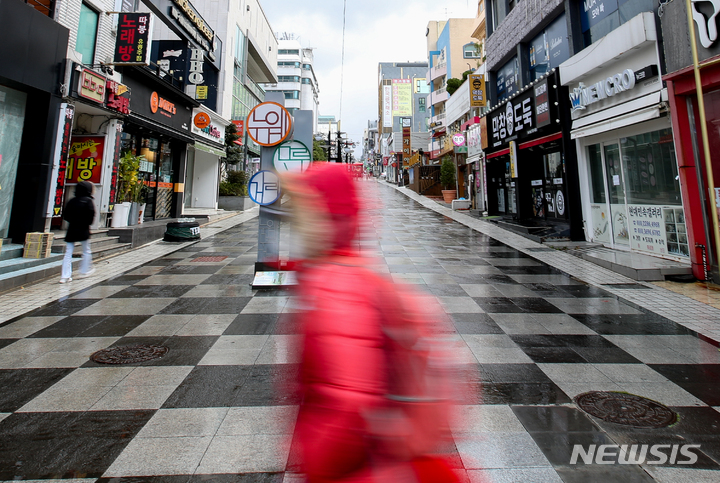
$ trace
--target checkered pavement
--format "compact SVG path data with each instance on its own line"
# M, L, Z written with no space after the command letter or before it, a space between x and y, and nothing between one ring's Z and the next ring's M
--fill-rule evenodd
M290 349L299 332L291 317L299 304L288 291L250 290L257 247L257 219L250 220L64 297L0 325L0 481L59 479L75 482L276 482L295 480L291 472L298 467L290 443L298 402L276 390L279 384L293 382L298 367ZM587 482L592 481L720 481L720 385L720 356L717 345L690 329L598 285L590 285L522 251L423 206L383 184L363 182L366 210L360 247L378 259L377 271L435 295L454 322L458 356L480 376L465 383L454 448L454 466L465 481ZM600 421L578 410L571 398L589 390L623 391L651 398L672 408L681 415L678 424L661 430L638 430ZM573 444L684 443L701 444L698 462L689 468L678 465L569 465ZM153 342L171 349L163 358L133 365L109 366L90 361L87 356L101 348ZM284 250L293 241L283 233Z

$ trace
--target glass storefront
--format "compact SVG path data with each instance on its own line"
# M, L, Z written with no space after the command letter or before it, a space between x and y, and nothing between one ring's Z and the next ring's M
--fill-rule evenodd
M18 165L19 161L20 143L22 136L25 117L26 94L0 85L0 239L7 237L11 214Z
M587 160L593 241L600 242L617 247L625 247L654 254L688 257L690 253L683 211L676 159L671 129L667 128L588 145L585 149Z
M146 187L145 201L146 205L145 212L145 219L160 219L172 217L172 203L174 190L175 176L173 165L173 153L171 147L171 142L168 138L154 137L147 135L138 135L125 132L122 135L122 153L129 151L136 155L141 155L145 158L140 164L138 178Z

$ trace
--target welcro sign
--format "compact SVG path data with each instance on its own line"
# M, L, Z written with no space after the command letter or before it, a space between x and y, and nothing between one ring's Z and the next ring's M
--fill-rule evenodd
M653 65L644 68L638 71L634 71L629 68L623 70L622 72L616 73L588 86L580 82L569 95L573 111L584 110L588 106L595 103L632 89L639 83L657 76L657 67Z

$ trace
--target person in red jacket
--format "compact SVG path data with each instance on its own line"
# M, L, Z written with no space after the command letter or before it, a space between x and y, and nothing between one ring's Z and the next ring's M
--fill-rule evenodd
M298 265L298 291L304 311L299 314L302 336L299 389L301 402L295 430L302 470L309 483L354 482L452 483L458 480L441 451L450 438L449 426L450 398L447 388L451 383L440 342L434 338L437 321L428 316L426 303L417 293L399 287L371 268L377 262L361 256L357 242L361 211L355 184L346 168L337 165L317 164L304 174L282 179L282 189L290 192L293 209L293 228L303 241L305 259Z

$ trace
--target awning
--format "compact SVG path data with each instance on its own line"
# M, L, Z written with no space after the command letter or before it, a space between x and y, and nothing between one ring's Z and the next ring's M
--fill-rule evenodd
M194 144L195 140L189 133L182 133L171 128L133 113L132 113L127 117L127 122L136 124L145 128L171 137L182 141L189 144Z
M665 103L661 102L661 92L658 91L642 97L573 121L573 128L571 132L571 139L590 136L617 129L660 117L661 109L665 107Z
M200 141L196 140L194 147L198 150L221 157L226 157L226 151L223 149L219 149L215 147L211 146Z
M444 127L440 129L434 131L432 135L433 138L438 137L445 134L446 132L446 128Z

